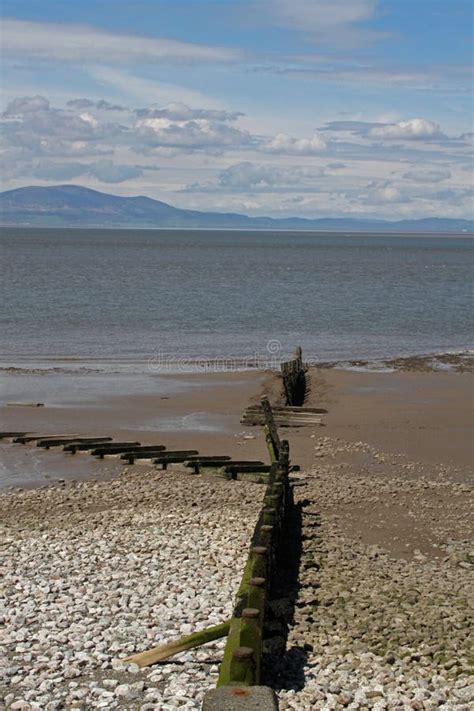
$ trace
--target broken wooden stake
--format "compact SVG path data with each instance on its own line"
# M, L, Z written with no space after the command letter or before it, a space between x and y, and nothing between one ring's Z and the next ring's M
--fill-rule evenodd
M224 637L228 634L230 626L230 620L183 637L176 641L165 644L143 652L118 660L121 662L133 663L141 667L145 667L165 660L172 656L215 640Z

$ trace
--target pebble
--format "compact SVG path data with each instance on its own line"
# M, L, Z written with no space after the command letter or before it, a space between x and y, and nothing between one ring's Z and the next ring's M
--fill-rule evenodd
M473 707L474 693L469 684L470 630L470 597L474 582L471 565L459 565L459 561L469 563L471 530L463 521L464 498L471 490L436 476L422 480L407 479L397 474L380 478L344 469L334 458L362 451L379 461L383 459L368 445L321 437L315 452L315 466L303 472L295 491L295 500L301 504L303 538L297 594L284 657L269 657L268 682L279 690L280 709L316 710L343 709L457 711ZM446 495L455 500L459 496L460 505L447 508L441 501L439 514L427 524L440 541L437 545L447 556L428 556L414 545L413 555L394 556L388 548L355 538L348 529L351 512L360 505L370 529L372 508L383 505L407 495L417 523L425 517L433 499ZM419 469L418 463L405 463L410 476Z
M69 488L57 487L0 493L4 562L2 586L7 600L2 616L6 628L1 640L5 662L0 661L0 667L4 681L4 698L8 711L53 711L57 709L199 709L206 690L215 686L219 666L199 661L198 654L205 650L204 660L221 657L225 640L220 640L175 658L179 664L141 669L138 665L121 662L119 658L178 638L186 633L218 623L230 615L247 554L248 543L260 510L264 487L248 482L211 481L175 471L163 472L141 468L139 472L129 471L116 480L98 483L85 482Z
M4 586L6 593L3 678L7 711L52 711L64 709L139 709L143 711L200 708L205 691L215 686L224 639L182 655L166 665L143 669L119 659L226 619L230 614L264 489L253 483L213 481L174 472L143 470L126 472L116 481L0 493L0 517L4 522ZM301 473L294 495L302 508L302 546L297 597L284 656L275 657L265 680L279 690L280 708L301 711L353 709L469 711L474 701L474 687L469 684L469 594L473 584L473 552L462 510L453 508L429 523L438 537L436 558L412 544L406 557L395 557L384 546L354 538L347 526L352 509L367 505L369 526L372 507L399 500L401 491L409 498L408 512L414 522L430 512L429 496L467 498L471 490L465 483L456 487L437 474L419 481L407 479L417 471L416 463L389 461L398 468L391 478L377 480L346 468L336 457L361 452L378 464L390 458L364 442L350 443L321 436L314 454L314 466ZM289 602L278 601L283 612Z

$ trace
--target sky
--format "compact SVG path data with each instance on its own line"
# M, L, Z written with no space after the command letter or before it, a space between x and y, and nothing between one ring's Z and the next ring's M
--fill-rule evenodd
M119 195L145 195L185 208L274 216L333 217L340 216L391 219L430 217L473 218L473 3L469 0L133 0L3 0L1 36L2 190L31 185L76 184Z

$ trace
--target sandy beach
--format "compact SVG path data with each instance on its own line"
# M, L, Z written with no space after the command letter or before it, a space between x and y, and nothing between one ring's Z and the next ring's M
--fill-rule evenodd
M273 659L270 644L266 682L278 689L281 709L469 709L473 697L469 682L469 592L473 582L472 523L472 374L467 366L434 372L426 359L410 359L380 370L343 370L332 367L311 369L307 404L327 409L320 426L280 430L290 441L291 461L302 469L293 476L301 539L298 581L281 593L290 609L285 656ZM65 708L198 709L205 691L214 685L223 642L215 643L145 671L119 664L116 659L225 619L230 613L263 486L193 476L177 469L161 473L147 466L126 467L115 459L102 461L5 443L0 445L4 469L0 507L4 529L2 550L6 597L5 676L4 691L7 708L48 710ZM1 407L2 429L101 434L217 454L268 460L262 429L238 424L243 409L266 392L277 402L281 385L273 373L252 372L182 375L183 389L173 393L116 393L107 398L33 408ZM18 462L36 459L29 476L20 477Z

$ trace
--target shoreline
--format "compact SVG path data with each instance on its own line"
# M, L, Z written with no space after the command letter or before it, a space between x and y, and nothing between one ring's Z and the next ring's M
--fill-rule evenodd
M153 377L77 376L69 374L10 376L20 387L1 400L0 409L4 429L48 433L69 432L84 436L111 436L119 440L165 445L169 449L195 449L206 455L222 454L266 461L266 447L260 429L240 425L240 417L247 406L258 401L262 394L269 394L275 404L283 404L280 381L277 372L254 370L220 373L191 373ZM441 462L466 469L472 462L473 450L468 436L472 415L471 381L472 356L445 356L441 363L450 367L436 368L430 355L392 361L390 367L367 369L358 360L346 369L335 365L308 369L310 388L306 405L328 409L320 427L283 430L297 450L300 465L310 465L314 440L324 435L341 437L349 441L362 439L372 445L428 462ZM52 481L115 476L121 465L108 461L105 469L90 457L70 457L57 450L49 452L30 447L0 443L0 487L45 485ZM43 407L8 406L6 402L43 402Z
M162 355L165 362L164 367L157 362L157 356L137 357L133 356L111 357L53 356L17 356L14 360L0 354L0 374L27 374L76 373L119 374L136 373L160 376L218 373L235 373L259 370L264 372L270 370L278 372L280 363L286 359L269 355L251 356L182 357ZM402 353L370 358L341 357L328 359L311 356L304 359L313 368L338 368L345 369L359 366L374 369L385 366L401 370L420 369L437 369L437 361L447 368L463 367L467 370L474 370L474 346L458 348L435 350L423 353Z

